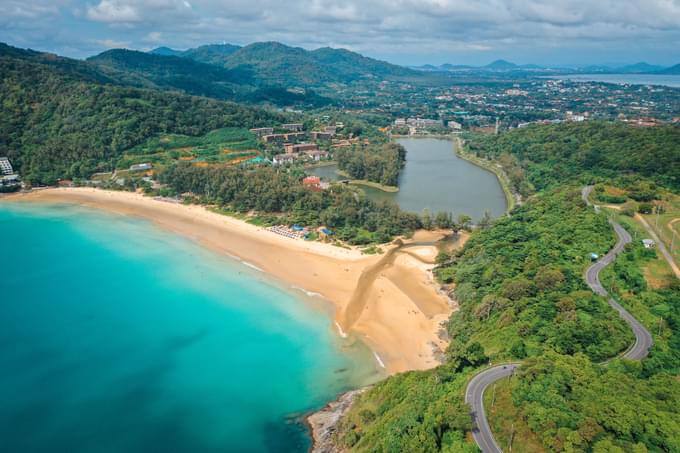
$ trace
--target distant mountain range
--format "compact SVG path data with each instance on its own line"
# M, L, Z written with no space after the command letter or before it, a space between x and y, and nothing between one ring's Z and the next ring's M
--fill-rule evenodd
M423 72L366 57L344 49L322 48L311 51L274 42L260 42L241 47L229 44L212 44L182 51L164 47L145 52L123 49L112 49L91 57L84 61L66 58L47 53L25 50L2 44L1 54L34 58L45 64L59 64L62 69L69 68L81 78L85 73L98 82L140 88L168 90L200 96L251 103L267 103L282 106L318 106L334 103L332 99L343 85L362 83L375 86L384 80L428 79Z
M435 72L483 72L496 73L519 72L558 73L592 73L615 74L680 74L680 65L667 68L642 62L634 64L621 66L599 65L576 66L572 67L560 66L544 66L533 64L528 64L520 65L504 60L497 60L487 65L480 66L443 64L438 66L428 64L411 68L422 71Z
M659 74L674 75L680 75L680 64L678 64L671 67L662 70L658 72Z
M152 50L151 54L185 58L199 62L218 66L247 75L261 83L303 87L314 87L325 84L342 83L349 83L360 80L371 80L394 79L421 76L417 71L360 55L345 49L336 49L327 47L309 51L298 47L292 47L276 42L260 42L241 47L229 44L208 45L182 51L162 47Z

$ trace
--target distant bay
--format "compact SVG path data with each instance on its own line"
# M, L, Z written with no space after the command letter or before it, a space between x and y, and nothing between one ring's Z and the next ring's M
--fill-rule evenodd
M3 451L172 452L228 451L233 452L305 452L310 442L299 418L307 411L318 408L342 391L379 378L371 353L362 344L348 343L334 334L326 302L289 290L242 263L214 254L185 239L159 230L146 221L62 204L4 203L0 203L0 235L3 239L0 294L0 437Z
M587 82L585 81L619 84L644 85L654 85L678 88L680 85L680 75L643 74L570 74L572 75L551 76L543 78L558 79Z

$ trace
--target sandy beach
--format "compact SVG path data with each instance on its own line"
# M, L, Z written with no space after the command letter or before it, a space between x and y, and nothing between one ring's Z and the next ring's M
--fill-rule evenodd
M438 364L437 356L446 346L447 342L442 333L442 324L456 307L440 290L430 274L438 250L431 242L442 237L442 233L421 231L401 246L390 245L382 255L362 255L359 250L342 248L329 244L287 238L237 219L211 212L201 206L180 204L157 200L135 193L106 191L89 188L59 188L3 197L4 201L72 203L105 210L114 213L144 218L167 230L183 235L212 250L239 259L260 269L287 285L320 295L334 305L338 333L357 337L372 349L389 374L416 369L428 369ZM464 244L465 236L459 242Z

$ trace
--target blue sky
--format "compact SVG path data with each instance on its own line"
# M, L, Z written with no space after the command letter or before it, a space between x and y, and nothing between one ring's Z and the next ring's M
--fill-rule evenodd
M226 42L243 45L251 42L272 40L310 49L325 46L342 47L399 64L483 64L501 58L521 63L557 64L629 63L640 61L668 65L680 63L680 0L344 0L0 0L0 41L78 58L86 57L110 48L121 47L146 50L162 45L183 49L203 44Z

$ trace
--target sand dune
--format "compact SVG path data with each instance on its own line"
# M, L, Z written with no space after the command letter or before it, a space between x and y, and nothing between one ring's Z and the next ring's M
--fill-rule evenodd
M285 284L319 294L335 306L337 324L348 334L357 336L375 351L389 373L429 368L437 364L437 352L446 347L446 340L440 338L441 324L455 308L448 298L439 292L430 272L437 250L433 243L443 235L435 232L417 232L412 240L389 246L383 255L366 256L356 249L347 249L328 244L286 238L239 220L211 212L200 206L175 204L157 200L134 193L105 191L88 188L42 190L3 198L4 200L73 203L106 210L110 212L149 219L160 227L185 236L217 252L240 259L272 275Z

